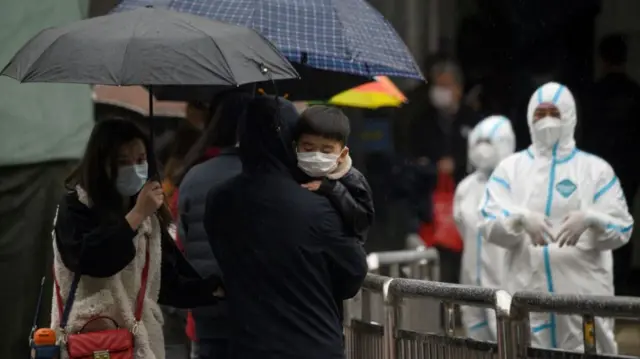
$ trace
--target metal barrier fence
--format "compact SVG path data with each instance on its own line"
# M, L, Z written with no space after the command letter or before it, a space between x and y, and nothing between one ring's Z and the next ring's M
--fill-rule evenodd
M423 279L437 278L437 253L422 249L418 251L403 251L371 254L369 262L372 271L378 271L385 266L389 266L388 271L393 277L369 274L358 297L345 303L345 313L344 318L347 359L537 359L584 358L603 359L638 358L634 357L597 354L594 317L607 317L640 319L640 298L560 295L545 293L521 292L511 295L505 291L469 286L440 283ZM531 347L529 314L536 312L581 315L583 320L584 353L536 348ZM498 342L482 342L459 336L455 324L455 305L466 305L495 309L498 338ZM445 303L445 328L441 330L439 324L439 302ZM430 323L427 329L415 329L415 322Z

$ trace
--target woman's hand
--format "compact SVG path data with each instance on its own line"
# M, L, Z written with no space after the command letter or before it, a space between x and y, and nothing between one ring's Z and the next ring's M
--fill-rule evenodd
M143 187L139 193L137 199L136 203L133 210L138 211L144 218L148 217L152 215L161 207L164 202L164 195L162 187L159 182L155 181L148 181Z
M134 207L125 217L127 221L133 230L137 230L143 221L157 211L164 202L164 194L161 185L156 181L150 181L145 184L139 193Z

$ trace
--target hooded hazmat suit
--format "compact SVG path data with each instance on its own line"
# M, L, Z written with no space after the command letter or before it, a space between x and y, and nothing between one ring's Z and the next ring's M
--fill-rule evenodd
M507 158L499 164L490 178L480 209L483 220L480 229L486 240L507 249L504 287L511 292L522 290L575 294L614 295L611 250L624 245L630 238L633 224L621 187L613 170L607 162L593 155L578 150L575 145L576 107L573 96L566 87L557 83L546 83L531 96L527 113L532 143L530 147ZM532 332L532 344L537 347L583 351L583 337L580 317L533 312L530 317ZM618 353L613 330L613 319L596 318L596 340L599 353ZM561 118L546 117L536 120L536 109L555 105ZM577 241L572 245L560 246L564 234L568 233ZM547 245L535 246L533 241L540 243L546 237Z
M454 203L454 216L457 227L464 240L464 248L462 260L460 283L491 288L501 288L505 253L504 249L491 243L485 243L477 227L482 219L478 212L478 207L485 191L485 187L491 173L501 160L511 155L515 150L515 137L511 124L508 119L503 116L490 116L479 123L471 132L468 139L468 151L469 163L475 168L475 172L466 177L456 188ZM474 307L462 306L462 321L469 337L481 341L497 341L495 314L493 310Z

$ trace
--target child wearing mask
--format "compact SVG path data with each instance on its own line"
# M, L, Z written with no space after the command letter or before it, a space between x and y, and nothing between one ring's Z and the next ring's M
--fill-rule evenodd
M363 174L353 167L348 148L346 144L350 131L349 119L340 109L328 106L316 105L306 109L302 114L295 131L295 143L299 168L315 180L308 183L302 184L303 187L322 195L327 196L340 213L346 225L363 243L366 239L366 234L373 221L374 215L374 207L370 187Z

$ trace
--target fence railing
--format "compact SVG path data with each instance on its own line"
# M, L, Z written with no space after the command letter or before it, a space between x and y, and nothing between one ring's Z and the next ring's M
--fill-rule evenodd
M505 291L478 287L440 283L429 280L437 278L438 257L430 249L415 251L403 251L371 254L368 261L373 272L386 268L390 276L384 276L373 273L368 275L360 295L345 304L345 332L347 359L458 359L489 358L493 359L582 358L629 358L633 357L597 354L594 317L607 317L640 319L640 298L620 297L560 295L545 293L521 292L511 295ZM529 314L534 312L580 315L583 319L583 329L584 353L575 353L559 350L535 348L531 347ZM497 332L497 342L476 341L458 333L455 323L455 305L462 305L494 309ZM444 305L444 328L439 327L439 303ZM415 323L429 324L421 327Z

